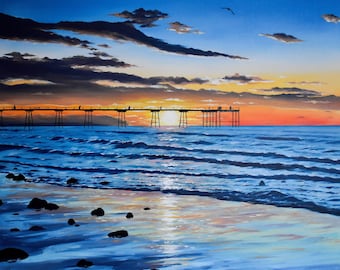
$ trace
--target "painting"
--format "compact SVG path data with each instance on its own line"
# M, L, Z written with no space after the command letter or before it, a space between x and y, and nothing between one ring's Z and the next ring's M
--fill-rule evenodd
M332 0L210 0L205 1L183 0L90 0L78 1L2 0L0 6L0 269L9 269L152 269L340 269L340 159L340 76L340 2Z

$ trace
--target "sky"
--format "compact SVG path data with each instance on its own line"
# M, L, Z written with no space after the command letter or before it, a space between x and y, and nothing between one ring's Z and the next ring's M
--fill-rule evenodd
M0 0L0 107L15 106L108 106L116 108L211 108L241 108L241 125L340 125L340 0L209 0L204 1L188 0L85 0L81 1L69 0L50 1L38 0ZM142 125L149 122L144 115L129 113L126 118L131 124ZM200 123L199 115L189 115L189 122ZM172 124L170 118L177 119L175 115L168 115L168 124ZM228 123L228 115L222 120Z

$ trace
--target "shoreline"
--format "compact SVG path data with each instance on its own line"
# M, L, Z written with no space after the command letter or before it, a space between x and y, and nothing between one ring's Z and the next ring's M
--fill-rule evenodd
M340 218L336 216L321 214L302 209L282 208L238 202L221 201L213 198L188 195L176 195L168 193L107 189L97 189L64 187L41 183L17 182L3 178L0 181L2 206L0 206L1 234L2 240L0 250L9 247L21 248L29 254L28 258L11 263L0 262L1 269L37 269L46 265L50 269L82 269L76 265L82 259L92 262L91 269L206 269L210 267L217 269L340 269L340 260L338 256L340 249ZM38 210L26 208L30 201L36 197L60 206L57 210ZM128 237L112 238L107 234L123 230L128 232ZM92 216L91 211L101 207L106 213L102 216ZM31 226L40 226L45 229L38 231L30 231ZM75 219L75 224L69 226L68 219ZM132 213L133 217L127 218L127 213ZM20 231L11 231L14 227Z

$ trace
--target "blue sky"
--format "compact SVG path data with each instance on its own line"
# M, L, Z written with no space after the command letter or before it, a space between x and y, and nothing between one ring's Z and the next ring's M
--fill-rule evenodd
M163 82L149 87L164 89L166 80L169 94L173 90L174 99L185 96L184 102L193 104L201 99L190 96L191 91L197 95L197 90L201 90L202 100L206 100L210 90L227 94L232 92L253 94L254 101L229 100L230 103L250 105L256 104L264 106L260 101L271 89L272 99L276 98L274 94L285 95L318 92L320 97L340 96L339 62L340 58L340 1L328 0L274 0L210 0L205 1L183 0L159 1L153 0L45 1L23 0L2 0L0 4L0 12L18 19L32 19L44 28L43 24L49 23L54 25L42 30L51 32L63 37L69 37L90 42L93 50L77 45L66 45L62 42L37 40L36 37L22 37L15 28L10 35L0 33L0 54L4 55L12 52L27 53L41 58L62 59L75 56L92 57L94 51L104 53L130 65L100 67L101 71L132 75L145 79L162 77ZM58 23L65 21L69 23L99 21L125 24L128 18L116 14L126 12L132 14L142 7L145 12L156 11L164 16L149 27L143 27L136 22L132 22L135 32L151 38L154 45L159 39L162 43L161 49L133 39L125 41L89 31L84 32L69 26L62 26ZM103 87L108 87L113 92L129 89L132 99L137 97L141 90L133 83L115 79L109 80L89 80L89 86L98 83ZM17 88L31 84L33 79L37 87L37 79L44 80L41 76L15 73L3 75L2 81L5 85L12 84ZM339 100L307 100L309 109L323 109L331 103L336 109ZM181 77L194 82L178 84L171 82L170 78ZM19 102L15 98L8 95L0 103ZM183 53L184 48L192 48L202 56L192 55L187 51ZM21 99L19 103L38 103L37 98L25 100ZM175 31L174 24L185 26L187 31ZM291 97L291 107L301 107ZM173 51L180 47L181 53L163 49L170 46ZM53 88L58 84L57 79L50 86L55 99ZM338 121L339 112L335 109L333 118ZM323 15L334 16L332 21L327 21ZM198 78L206 81L197 84L193 81ZM273 106L283 106L281 102L273 102ZM27 79L26 84L17 79ZM207 56L211 52L218 55ZM110 90L102 89L106 93ZM13 80L8 83L9 78Z

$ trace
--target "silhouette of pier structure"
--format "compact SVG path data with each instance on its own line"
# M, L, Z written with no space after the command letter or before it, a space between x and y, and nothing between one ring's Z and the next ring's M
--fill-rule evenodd
M34 126L33 117L33 112L38 111L38 112L45 111L55 112L54 125L60 127L64 126L64 119L63 121L64 112L73 111L84 112L84 116L83 127L89 127L93 125L93 112L117 112L117 127L127 127L126 114L131 111L140 112L151 112L150 123L151 127L161 127L161 120L160 113L172 111L179 113L179 120L178 127L183 128L187 127L189 125L188 118L188 113L202 113L202 127L218 127L222 126L222 113L231 113L231 120L227 122L233 127L237 127L240 126L240 109L237 107L229 107L224 109L220 106L215 109L209 109L163 108L154 109L152 108L126 108L94 107L65 107L62 108L58 107L26 107L28 106L18 107L15 106L11 108L0 108L0 126L4 125L4 112L9 111L13 112L20 111L25 112L25 120L24 127L30 129Z

